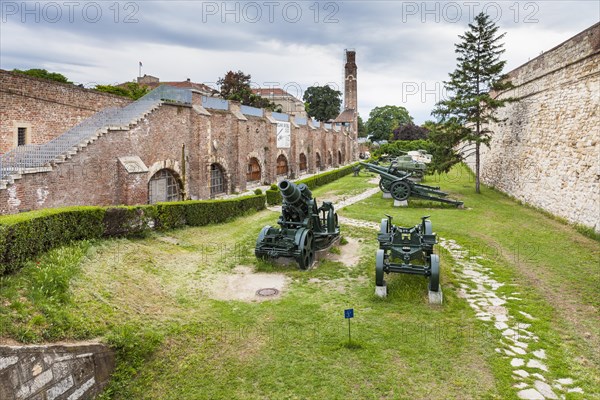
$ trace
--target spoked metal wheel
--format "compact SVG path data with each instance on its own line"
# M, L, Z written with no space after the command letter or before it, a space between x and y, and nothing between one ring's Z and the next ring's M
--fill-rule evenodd
M439 256L436 254L431 254L431 273L429 281L429 290L434 292L438 292L439 290L440 267L439 266Z
M305 229L303 233L301 234L299 243L300 253L296 260L300 268L304 270L308 269L312 264L314 260L314 237L312 231Z
M379 249L376 253L376 286L383 286L385 285L384 274L384 269L385 251L381 249Z
M265 253L259 252L258 250L260 246L263 242L266 235L271 226L267 225L261 230L257 239L257 240L255 248L255 256L258 258L263 259L267 258Z
M395 200L402 201L407 200L410 194L410 188L409 184L403 181L399 181L395 182L391 185L390 190L392 196Z
M379 182L379 186L381 191L385 193L389 193L390 191L390 187L392 183L392 181L385 179L381 178Z

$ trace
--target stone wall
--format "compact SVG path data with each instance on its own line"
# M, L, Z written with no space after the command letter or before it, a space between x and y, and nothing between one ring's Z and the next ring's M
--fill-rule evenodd
M64 400L89 399L94 397L101 392L106 385L115 366L115 359L114 352L104 345L96 344L66 345L1 346L0 347L0 400Z
M481 175L483 182L533 206L541 208L568 221L593 228L596 232L600 231L600 167L599 163L600 145L600 24L597 24L509 73L516 89L503 93L502 97L517 97L521 101L510 104L502 109L498 117L507 121L490 127L494 132L489 150L483 147ZM467 161L474 166L474 157Z
M31 77L26 75L0 70L0 155L16 146L16 133L19 126L28 128L28 143L37 144L46 142L59 135L95 113L108 107L117 107L124 106L132 101L126 98L82 88L71 84L65 84Z

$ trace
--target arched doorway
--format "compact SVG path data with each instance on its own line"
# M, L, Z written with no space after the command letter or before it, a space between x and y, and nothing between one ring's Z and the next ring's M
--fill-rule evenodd
M307 162L307 158L305 154L303 153L302 152L299 156L299 169L300 173L304 173L307 171L308 167Z
M315 167L317 171L321 169L322 165L321 160L321 156L317 151L315 154Z
M338 165L342 165L344 160L343 159L342 153L341 150L338 150Z
M160 202L164 202L177 201L181 200L181 185L179 180L174 173L174 172L168 169L161 169L154 174L148 183L148 204L154 204Z
M332 166L333 164L332 152L330 151L328 151L327 158L327 166Z
M277 164L276 175L281 176L283 176L288 174L288 163L287 159L285 155L282 154L278 156L277 160Z
M247 170L247 175L246 179L247 183L249 183L260 182L261 178L261 170L260 165L257 158L253 157L251 157L248 163Z
M210 165L210 193L212 198L220 194L226 194L226 183L224 170L220 164L214 163Z

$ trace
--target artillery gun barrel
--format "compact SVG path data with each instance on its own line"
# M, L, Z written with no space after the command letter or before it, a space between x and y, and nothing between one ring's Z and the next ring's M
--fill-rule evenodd
M306 200L310 200L312 198L312 194L306 185L304 184L297 185L292 182L287 180L282 180L278 185L281 192L283 198L286 202L290 204L297 205L303 203L302 198L303 196Z

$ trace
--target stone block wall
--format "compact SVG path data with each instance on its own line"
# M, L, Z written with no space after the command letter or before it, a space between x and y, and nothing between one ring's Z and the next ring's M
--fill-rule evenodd
M22 346L0 346L0 400L65 400L88 399L93 398L101 392L108 382L110 375L115 367L115 353L106 346L99 344L81 344L79 345L44 345Z
M502 97L516 97L521 101L504 106L498 117L507 120L491 127L494 132L489 150L483 146L481 175L484 182L518 199L572 222L593 228L596 232L600 230L600 24L596 24L560 45L509 73L515 89L501 94ZM474 156L467 162L474 167Z
M0 70L0 155L15 147L17 127L21 126L28 128L29 143L34 144L44 143L58 136L100 110L110 107L121 107L128 104L132 101L122 96L117 96L79 87L71 84L65 84L31 77L26 75Z

